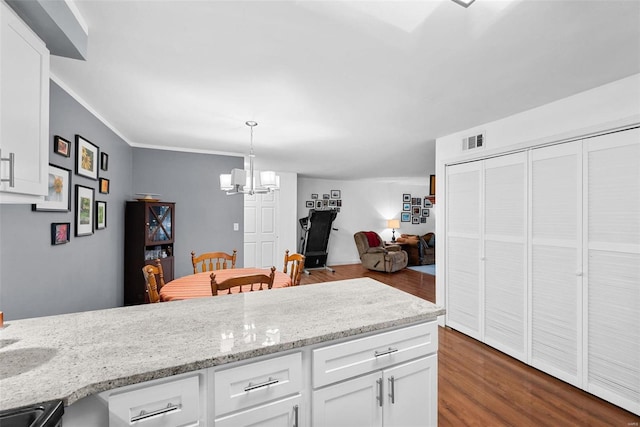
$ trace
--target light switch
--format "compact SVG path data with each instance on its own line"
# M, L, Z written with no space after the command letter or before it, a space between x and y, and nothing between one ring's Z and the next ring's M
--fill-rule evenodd
M239 231L239 223L234 223L233 226L233 230L235 231Z

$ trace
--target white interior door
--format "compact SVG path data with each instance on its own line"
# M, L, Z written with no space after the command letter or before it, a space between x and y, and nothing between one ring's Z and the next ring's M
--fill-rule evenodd
M266 194L245 195L244 204L244 267L270 268L272 266L277 266L282 262L276 254L277 246L277 202L278 192L274 192Z
M583 261L586 267L584 308L585 314L585 384L588 391L601 396L632 412L640 413L640 250L640 129L636 129L609 134L585 140L584 207L586 224L584 238Z
M484 339L486 343L520 360L526 360L527 352L527 211L528 204L527 189L527 154L523 152L484 160L484 296Z
M481 334L481 271L481 217L482 207L481 198L482 162L478 161L464 164L448 166L446 177L447 198L446 215L446 291L446 324L476 339L482 339Z
M582 352L581 326L582 322L582 262L581 257L582 219L581 185L582 177L582 141L568 143L532 150L530 164L531 185L530 260L531 289L530 294L530 364L576 386L581 386Z

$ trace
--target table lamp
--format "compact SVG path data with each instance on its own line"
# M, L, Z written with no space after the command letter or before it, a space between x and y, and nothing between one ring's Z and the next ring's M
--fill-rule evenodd
M398 228L399 228L400 224L399 220L395 219L389 219L391 220L387 220L387 226L388 228L392 228L392 236L391 243L395 243L396 242L395 235L395 229Z

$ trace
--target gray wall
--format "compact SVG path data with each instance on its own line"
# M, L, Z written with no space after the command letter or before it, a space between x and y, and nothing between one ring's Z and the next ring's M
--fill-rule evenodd
M219 188L218 174L243 166L243 158L135 148L131 147L56 84L51 81L50 112L50 163L75 171L75 134L82 135L109 155L109 170L100 172L100 176L110 179L110 194L98 194L98 182L73 174L70 181L73 187L78 184L94 188L96 200L107 201L107 229L95 231L91 236L75 237L74 215L75 197L72 191L72 212L33 212L30 205L0 205L0 309L8 320L121 306L123 302L123 281L124 213L125 201L133 199L138 192L160 193L163 200L176 202L176 277L190 273L190 250L200 252L214 249L227 250L238 249L242 266L243 232L243 197L227 196ZM50 243L50 226L52 222L70 222L72 226L71 242L54 247ZM59 135L72 142L71 158L65 158L53 152L53 135ZM240 230L233 232L233 222L239 222Z
M233 168L243 168L243 158L233 157L137 148L133 149L133 170L134 193L158 193L163 201L176 202L175 213L175 227L174 262L175 276L179 277L193 273L190 253L194 250L197 254L209 251L223 251L231 253L234 248L238 250L237 265L243 266L244 216L244 199L241 195L228 196L219 188L219 174L228 173ZM239 223L239 231L233 231L233 223Z
M33 212L30 205L0 205L0 308L5 314L5 319L13 319L96 309L121 305L123 301L123 289L119 284L123 282L123 233L124 201L130 197L132 184L132 148L52 81L50 87L50 163L75 171L75 135L79 134L93 143L109 155L109 171L100 171L100 176L110 179L110 194L98 194L98 182L72 173L71 212ZM87 186L95 189L95 199L107 201L107 229L95 230L92 236L74 237L75 184ZM72 226L70 243L53 247L50 242L50 226L52 222L70 222ZM71 157L67 158L53 152L53 135L59 135L71 142Z

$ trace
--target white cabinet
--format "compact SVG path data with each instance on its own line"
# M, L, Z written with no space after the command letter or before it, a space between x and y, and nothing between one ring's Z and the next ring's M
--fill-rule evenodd
M640 128L635 128L574 141L447 167L446 263L447 324L533 366L635 413L640 414L640 335L637 328L640 315L640 157Z
M584 268L582 301L583 313L583 352L584 356L583 386L586 390L640 415L640 334L639 330L640 308L640 128L627 131L612 133L584 141L583 202L584 218L582 256Z
M240 426L249 425L295 427L302 425L301 421L302 363L302 355L299 351L292 354L270 358L260 361L243 364L230 368L217 370L212 374L213 379L215 422L215 426Z
M447 281L447 324L475 338L483 341L521 360L526 359L527 248L527 153L517 153L485 160L447 167L447 242L446 247L447 261L445 265Z
M120 427L140 425L147 427L198 426L206 426L206 415L204 399L205 395L204 387L206 383L203 375L193 374L184 376L175 377L123 388L115 391L108 396L109 418L109 427Z
M316 427L423 426L437 426L437 326L435 322L415 326L314 350L313 355L314 389L312 403L312 425Z
M0 3L0 156L4 160L0 161L0 203L31 203L38 200L47 193L49 151L49 52L44 44L20 19L4 2Z

